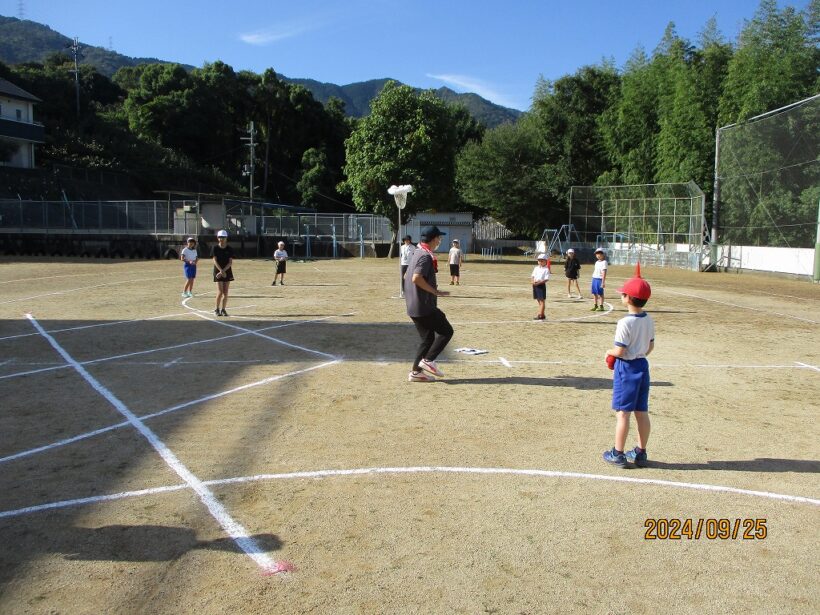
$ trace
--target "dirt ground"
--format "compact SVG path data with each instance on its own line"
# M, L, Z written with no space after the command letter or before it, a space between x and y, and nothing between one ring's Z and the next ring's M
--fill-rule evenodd
M654 292L647 308L656 322L656 349L652 356L650 467L621 470L604 464L600 454L614 443L610 374L602 360L624 309L614 291L633 268L610 267L608 312L590 312L591 300L568 299L560 265L550 280L546 322L536 322L528 281L534 262L467 260L461 284L439 303L455 327L455 336L439 362L447 376L434 383L408 383L407 376L418 338L399 298L398 262L384 259L290 262L285 286L271 286L273 264L265 260L237 260L227 318L214 318L209 266L201 266L192 299L182 300L182 267L175 261L15 260L5 257L0 266L0 613L740 613L820 613L820 426L820 286L809 282L746 274L713 274L643 268ZM666 537L674 519L691 520L691 537ZM582 290L588 295L590 264L582 269ZM488 351L477 355L454 352L461 347ZM653 526L662 538L645 539Z

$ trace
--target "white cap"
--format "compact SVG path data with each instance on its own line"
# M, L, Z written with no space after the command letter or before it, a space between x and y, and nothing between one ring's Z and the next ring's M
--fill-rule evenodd
M566 250L567 254L574 254L575 252L576 251L572 248L570 248Z
M594 253L605 253L605 251L602 247L598 247L595 251Z
M226 230L221 230L217 232L217 237L223 237L227 238L228 236L228 234Z
M186 242L190 242L195 241L195 238L193 237L188 237L186 241Z
M547 255L543 253L537 255L537 260L548 260Z

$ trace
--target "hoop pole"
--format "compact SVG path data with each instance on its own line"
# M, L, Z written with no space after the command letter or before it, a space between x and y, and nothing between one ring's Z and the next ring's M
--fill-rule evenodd
M814 282L820 282L820 201L818 201L818 214L816 238L814 257L814 267L813 278Z

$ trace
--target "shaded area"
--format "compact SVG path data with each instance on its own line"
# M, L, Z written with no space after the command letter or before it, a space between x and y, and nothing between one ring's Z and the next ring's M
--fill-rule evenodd
M820 461L814 460L785 459L773 458L757 458L750 460L709 461L704 463L680 463L649 460L647 467L657 469L694 471L701 470L732 471L778 473L784 472L807 473L820 473Z
M505 384L555 387L567 387L582 390L603 390L612 388L612 378L604 378L574 377L567 376L542 377L508 376L510 377L486 378L463 378L448 380L441 379L436 381L450 385L478 384L501 385ZM657 381L652 381L652 387L661 387L674 386L671 382Z

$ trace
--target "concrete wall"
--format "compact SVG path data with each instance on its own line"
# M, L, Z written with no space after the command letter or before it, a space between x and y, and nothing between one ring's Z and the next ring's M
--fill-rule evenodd
M725 268L733 270L747 270L791 274L810 277L813 275L815 250L808 248L788 248L744 246L718 246L718 257L717 264L720 269Z

